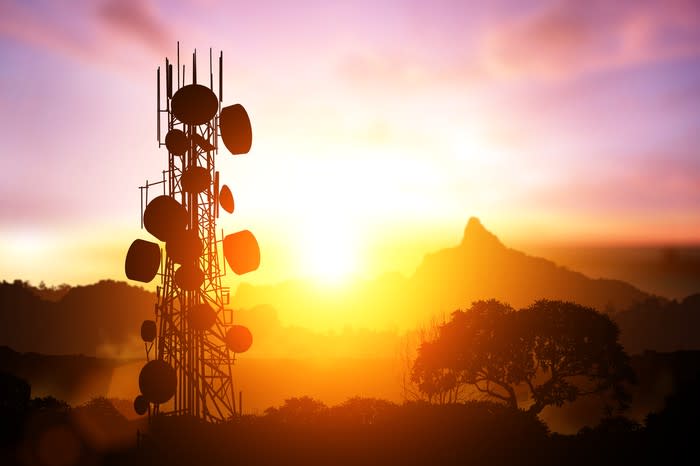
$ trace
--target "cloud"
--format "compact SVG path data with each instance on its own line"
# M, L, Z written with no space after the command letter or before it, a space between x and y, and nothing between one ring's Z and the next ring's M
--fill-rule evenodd
M700 2L670 0L605 2L601 1L583 2L568 0L541 9L531 14L509 20L486 32L482 38L481 55L485 67L499 77L524 77L553 78L570 76L591 71L636 65L671 59L700 56Z
M158 17L157 12L151 3L141 0L108 0L97 9L98 17L117 32L122 34L126 37L132 37L137 39L152 48L159 53L169 48L174 42L170 33Z
M134 63L134 46L151 60L153 54L161 56L168 47L172 47L174 41L165 21L151 2L144 0L106 0L98 3L86 0L78 0L65 2L40 1L34 2L4 2L0 7L0 35L45 50L89 62L116 62L120 64Z
M79 2L72 4L68 14L63 10L57 10L54 4L41 2L29 4L21 2L4 2L0 7L0 36L5 36L20 42L26 43L42 49L48 49L67 55L83 58L94 56L97 52L95 45L85 33L85 29L76 19L84 15L80 11L85 9L85 5Z

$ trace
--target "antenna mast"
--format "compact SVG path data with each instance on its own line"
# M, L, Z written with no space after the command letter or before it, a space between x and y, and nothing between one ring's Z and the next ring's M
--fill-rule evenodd
M250 150L252 139L250 121L244 108L239 104L221 108L223 86L222 53L219 58L219 96L214 93L210 50L210 87L197 84L196 50L193 54L192 84L185 85L184 64L181 79L178 41L177 82L173 81L173 65L165 58L165 108L161 107L160 66L157 72L157 128L158 146L167 148L167 166L161 181L140 186L143 207L144 191L146 207L142 212L142 227L164 244L136 239L127 252L125 271L128 278L147 283L160 276L154 320L145 320L140 331L146 347L147 362L139 375L140 395L133 401L136 413L189 415L210 421L223 421L237 414L232 368L237 354L247 351L253 342L249 329L235 323L233 311L229 307L230 289L221 283L225 275L219 245L223 246L223 256L233 271L239 275L258 269L261 253L255 238L248 229L217 239L216 221L220 207L233 214L234 202L230 188L224 184L219 190L219 173L215 167L219 136L232 154L245 154ZM162 184L163 194L148 201L148 188ZM164 115L167 120L167 132L161 140L161 121Z

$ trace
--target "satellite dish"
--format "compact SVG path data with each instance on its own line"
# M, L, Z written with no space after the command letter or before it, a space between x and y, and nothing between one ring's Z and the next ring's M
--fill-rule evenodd
M193 133L191 137L193 143L197 146L198 146L205 151L210 151L215 149L215 146L211 144L208 140L199 134L197 133Z
M167 254L175 263L182 264L191 262L200 257L203 250L203 245L197 231L187 229L171 236L166 245L166 250Z
M230 189L227 185L223 185L219 194L219 202L222 208L229 213L233 213L235 205L232 193Z
M131 245L127 253L125 264L125 274L129 279L148 283L154 278L159 268L161 256L159 244L143 240L137 239Z
M193 166L184 171L181 177L182 190L194 194L199 193L208 189L211 183L211 178L207 169L199 166Z
M242 353L248 350L252 344L252 335L250 331L247 327L239 325L233 325L225 335L225 342L228 348L235 353Z
M180 156L184 155L189 147L189 142L184 132L180 130L176 129L172 129L166 134L165 139L165 143L166 147L170 153Z
M252 130L250 120L246 111L241 104L236 104L231 106L225 107L221 110L219 121L221 136L225 146L234 155L249 153L252 143Z
M190 265L182 265L175 273L174 278L176 285L184 291L197 291L204 281L204 273L198 266Z
M146 230L157 238L162 241L167 241L172 235L181 231L185 228L188 223L189 217L187 210L171 196L163 195L155 198L148 204L144 212L143 220Z
M188 321L192 329L200 331L205 331L212 327L216 321L217 316L215 311L209 304L201 303L192 307L189 312Z
M218 99L212 90L202 85L194 84L190 84L179 89L173 96L171 102L171 112L177 119L183 123L191 125L199 125L209 122L216 115L218 108Z
M141 327L141 336L144 342L151 342L155 340L157 331L156 322L152 320L144 320Z
M139 395L134 399L133 408L134 406L134 411L139 415L143 415L147 412L148 408L148 401L143 395Z
M259 267L260 261L260 250L256 238L248 229L225 236L223 244L225 257L229 265L236 274L241 275L255 270Z
M142 369L139 375L139 387L141 392L146 400L152 403L158 404L167 402L175 393L177 382L176 372L169 364L159 358L148 362Z

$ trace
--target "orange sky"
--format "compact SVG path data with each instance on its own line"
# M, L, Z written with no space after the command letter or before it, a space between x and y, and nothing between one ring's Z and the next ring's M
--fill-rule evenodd
M426 252L459 242L467 217L476 215L509 245L536 243L676 243L700 241L700 15L697 2L638 1L606 3L500 1L468 6L460 2L295 2L293 9L285 2L171 2L106 0L98 2L4 2L0 8L0 153L4 162L0 177L0 278L79 284L103 278L123 279L123 257L133 237L149 237L139 229L139 184L159 177L168 154L157 148L154 122L155 70L166 55L174 58L176 41L181 40L183 54L212 47L225 53L225 104L243 103L252 117L254 146L247 156L218 155L219 170L236 197L236 213L220 223L225 230L252 229L262 246L262 268L245 280L268 283L296 276L313 276L331 284L350 275L373 275L393 269L409 274Z

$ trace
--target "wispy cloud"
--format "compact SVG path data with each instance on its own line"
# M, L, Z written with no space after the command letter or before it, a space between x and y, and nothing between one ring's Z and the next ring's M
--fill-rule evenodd
M0 35L45 50L91 62L115 61L117 62L133 60L134 46L150 58L152 54L162 55L168 47L172 48L173 37L155 5L148 0L107 0L99 2L77 0L70 2L53 2L49 1L25 2L4 2L0 10ZM124 53L117 52L124 45Z
M97 12L98 18L102 20L117 33L127 38L135 39L152 48L158 53L162 53L169 48L171 48L174 41L172 35L160 18L154 5L148 1L140 0L108 0L98 7Z
M552 78L570 76L585 72L647 63L677 58L700 56L700 3L695 1L671 0L605 2L601 1L585 2L568 0L539 9L533 13L517 17L496 26L484 34L481 53L484 64L494 75L506 77L537 77Z

